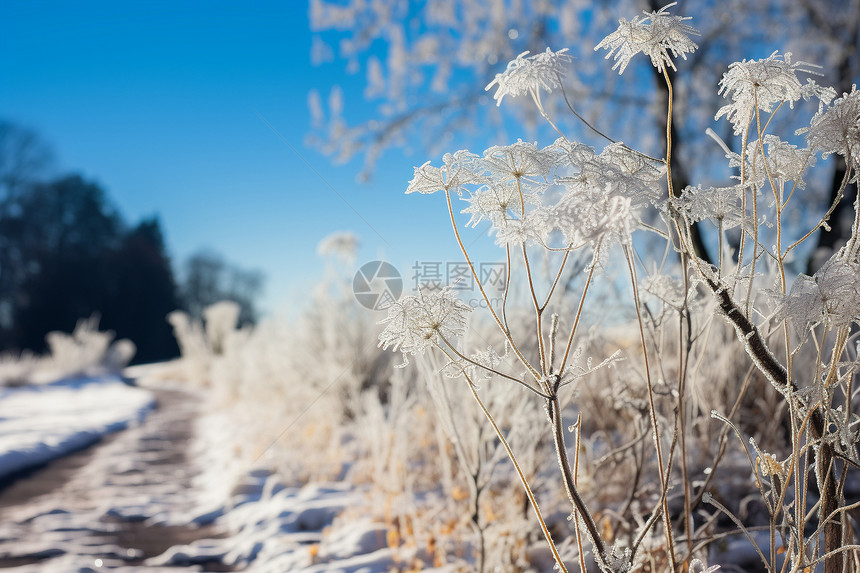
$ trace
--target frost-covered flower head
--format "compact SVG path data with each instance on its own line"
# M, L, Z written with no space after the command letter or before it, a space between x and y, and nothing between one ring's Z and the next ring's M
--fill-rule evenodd
M514 178L527 177L541 177L546 178L558 161L559 157L558 150L553 146L541 149L535 143L525 142L519 139L516 143L503 146L494 146L484 151L481 163L488 173L491 179L509 180Z
M604 188L590 186L576 191L571 188L551 210L552 225L561 232L567 244L578 245L589 243L593 246L600 244L604 247L611 243L629 244L634 229L637 221L631 199L614 192L611 186L607 184Z
M729 230L741 224L743 215L740 198L740 190L737 186L717 188L713 187L703 189L701 186L693 187L688 187L683 190L681 197L677 201L683 211L692 222L696 222L709 219L724 230Z
M500 226L505 219L516 218L520 220L523 216L523 203L540 204L539 197L532 193L524 193L521 200L520 191L515 182L493 182L478 189L464 200L469 203L468 207L461 212L470 214L471 218L466 225L475 227L483 220L488 218L494 226Z
M545 52L527 57L528 51L521 53L513 60L509 62L505 71L496 75L494 80L484 88L488 91L495 85L497 89L494 95L497 105L501 104L502 99L507 95L514 97L525 94L531 95L538 107L542 109L540 101L540 89L550 92L554 89L562 87L561 81L566 72L566 66L573 60L567 53L567 48L556 51L547 48Z
M598 155L593 148L580 144L571 144L558 139L555 145L565 151L572 167L579 170L572 175L558 178L557 182L566 188L564 195L551 210L554 227L560 231L568 244L596 243L606 244L612 242L628 244L632 232L638 224L637 211L644 206L657 200L660 195L664 171L618 143L610 144Z
M453 154L447 153L443 156L443 167L430 166L430 160L421 166L414 169L414 176L407 186L406 194L417 192L424 194L430 194L442 190L447 192L454 191L460 194L465 185L482 183L484 179L480 175L480 168L476 163L478 156L465 150L460 150Z
M602 177L613 185L621 195L629 198L635 207L643 206L647 202L656 202L662 194L662 182L665 176L664 168L636 153L618 141L606 146L599 156Z
M822 151L824 158L833 153L837 153L850 158L855 165L860 161L860 93L854 85L850 93L846 93L835 101L828 109L819 111L813 118L809 128L798 131L807 133L807 140L811 148Z
M784 141L774 135L768 134L763 137L761 143L757 140L748 143L746 153L744 157L745 167L745 185L763 186L769 177L773 179L776 184L781 185L788 181L794 181L799 188L804 189L806 184L802 177L806 169L817 163L812 148L799 148ZM742 164L740 155L736 153L727 153L730 168L740 168ZM762 147L765 147L765 158L762 157ZM737 174L734 178L741 179Z
M547 210L541 206L526 212L524 217L520 219L507 218L494 225L490 230L496 234L496 242L499 246L529 244L545 244L552 229L552 223Z
M792 108L794 102L803 97L807 99L814 96L826 98L827 91L821 89L811 80L804 86L797 77L797 72L816 73L817 66L803 62L791 62L791 52L780 56L776 51L767 58L731 63L719 83L719 95L730 98L733 102L719 109L714 119L724 116L733 124L735 135L741 135L750 121L755 108L768 113L772 111L774 105L787 101Z
M418 296L405 296L388 308L388 316L380 323L388 323L379 337L379 345L383 350L389 347L407 354L423 353L425 349L447 341L451 343L465 332L466 313L473 309L453 295L451 286L430 294L419 291Z
M693 52L699 47L690 39L690 35L699 35L699 31L684 22L691 18L671 15L665 11L677 3L671 3L655 12L643 12L644 16L635 16L633 20L619 19L619 28L605 38L593 49L597 50L604 48L609 50L606 57L614 56L615 63L612 69L619 69L619 74L623 73L632 58L640 52L649 56L654 67L662 73L667 66L675 70L673 59L680 56L686 60L686 54Z
M789 294L782 300L776 315L777 320L790 319L799 335L805 338L808 329L823 322L829 327L845 326L860 320L860 286L857 279L860 274L860 265L843 261L835 256L827 262L811 277L802 274L795 281Z

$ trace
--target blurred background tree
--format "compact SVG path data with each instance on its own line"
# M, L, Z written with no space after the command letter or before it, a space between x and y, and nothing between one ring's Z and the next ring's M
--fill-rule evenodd
M149 362L176 357L179 350L165 316L174 310L188 308L198 317L204 306L227 298L241 304L243 322L250 323L257 319L256 301L262 288L262 276L256 272L238 270L228 265L216 254L196 255L187 263L186 283L177 285L158 217L151 217L129 227L102 187L75 174L53 178L53 151L33 130L0 120L0 350L45 350L45 334L55 330L71 333L79 319L100 315L100 328L114 331L118 337L131 339L137 346L136 362ZM209 280L210 289L200 287Z
M255 324L260 317L256 304L263 288L264 276L258 271L241 269L226 262L222 256L210 250L201 250L190 257L185 263L182 270L181 298L183 302L183 307L192 318L203 319L203 311L206 307L221 301L229 300L239 304L239 325Z

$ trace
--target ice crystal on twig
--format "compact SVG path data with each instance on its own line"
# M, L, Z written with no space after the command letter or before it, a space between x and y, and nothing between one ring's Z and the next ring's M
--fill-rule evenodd
M686 54L693 52L699 47L690 39L690 35L699 35L699 31L684 22L691 18L671 15L665 11L677 3L671 3L655 12L644 12L644 16L636 16L633 20L619 19L619 28L605 38L593 49L598 50L602 48L609 49L606 58L613 56L615 61L612 70L619 69L619 74L623 73L632 58L640 52L649 56L653 65L658 71L663 72L667 66L676 69L673 59L680 56L686 60Z

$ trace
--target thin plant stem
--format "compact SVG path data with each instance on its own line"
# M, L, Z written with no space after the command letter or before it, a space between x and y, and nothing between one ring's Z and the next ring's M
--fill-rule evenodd
M577 484L578 480L578 474L580 447L581 431L581 411L577 416L577 420L574 427L576 431L575 436L574 470L574 483ZM573 514L580 566L581 573L586 573L587 569L585 562L584 552L582 542L582 537L579 523L578 514L575 509Z
M627 262L633 289L634 305L636 312L644 358L645 376L648 391L649 403L649 413L657 457L663 499L662 504L662 511L664 519L664 526L667 544L667 551L672 562L672 569L675 570L675 558L674 543L666 496L668 476L664 476L665 468L660 440L659 424L657 418L653 387L650 374L649 356L640 307L640 302L634 261L630 253L629 246L624 245L623 249Z
M462 253L468 265L491 314L497 325L507 340L515 354L520 361L528 370L536 380L541 380L541 375L521 353L512 337L499 318L492 305L463 243L457 226L449 190L445 191L450 218L455 236Z
M514 453L496 422L477 392L476 388L468 376L463 376L474 399L491 426L511 462L531 505L539 523L542 532L552 553L560 572L567 573L565 565L553 540L545 520L542 515L538 502L520 466Z
M597 264L597 259L600 247L600 242L595 248L595 252L578 306L576 315L568 339L563 357L560 365L558 371L559 376L563 375L564 371L572 346L573 341L579 322L584 305L585 299L592 281L594 270Z

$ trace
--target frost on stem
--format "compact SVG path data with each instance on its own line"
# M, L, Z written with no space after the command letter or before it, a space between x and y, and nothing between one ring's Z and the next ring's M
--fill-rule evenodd
M540 101L540 90L544 89L550 93L554 89L562 87L561 80L566 74L566 66L573 60L567 53L567 48L554 52L548 47L545 52L539 53L533 56L527 57L528 51L521 53L513 60L509 62L505 71L496 75L494 80L485 87L486 92L494 86L498 86L494 98L499 106L503 98L507 95L514 97L525 94L531 95L538 107L542 109Z
M593 49L597 50L604 48L609 50L606 57L614 56L615 63L612 69L619 69L619 74L623 73L632 58L639 52L649 56L653 65L658 71L663 72L667 66L676 69L673 59L679 56L686 60L686 54L692 53L699 47L690 39L690 35L699 35L699 31L684 22L692 18L671 15L665 11L677 3L671 3L655 12L643 12L644 16L635 16L633 20L619 19L619 28L605 38Z
M446 287L440 291L427 294L420 292L418 296L405 296L389 308L387 318L380 322L387 325L379 337L379 346L384 350L391 346L393 350L400 350L404 355L404 367L408 362L406 355L423 353L426 348L443 344L445 340L452 341L463 334L465 330L467 312L471 311L471 307L457 298L453 293L451 287Z
M816 70L819 66L803 62L791 63L791 52L780 56L776 50L768 58L731 63L719 83L720 88L718 94L727 97L731 97L732 102L718 110L715 119L725 116L733 124L735 135L742 135L750 121L756 107L761 111L768 113L772 112L775 104L786 102L793 108L793 104L801 98L808 99L816 97L823 102L828 102L834 96L832 88L823 89L810 79L806 85L800 83L797 73L817 74Z

